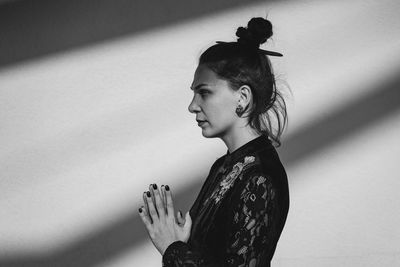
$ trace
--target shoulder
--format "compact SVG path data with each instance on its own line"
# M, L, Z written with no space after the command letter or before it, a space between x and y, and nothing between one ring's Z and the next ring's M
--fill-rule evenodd
M283 166L275 149L264 150L249 156L253 159L251 164L248 164L246 168L244 168L239 180L235 187L233 194L235 199L247 192L253 191L259 194L263 194L267 193L273 196L278 194L280 198L288 198L288 184L286 172L284 166Z
M272 177L271 173L265 171L262 165L260 165L260 161L255 161L255 164L244 170L241 176L239 181L236 185L235 192L236 197L240 196L240 198L243 198L243 195L251 193L254 194L254 193L263 195L268 192L269 193L274 193L276 185L273 181L274 177Z
M243 170L243 180L251 182L251 181L257 179L258 175L259 176L269 177L270 181L274 183L281 179L286 179L286 172L284 167L279 158L278 154L273 146L272 148L262 150L252 154L245 157L244 162L248 161L252 162Z
M279 189L288 187L287 175L286 171L283 165L275 148L273 146L272 148L263 150L256 153L257 161L258 163L253 172L257 175L261 175L269 177L270 181L273 185Z

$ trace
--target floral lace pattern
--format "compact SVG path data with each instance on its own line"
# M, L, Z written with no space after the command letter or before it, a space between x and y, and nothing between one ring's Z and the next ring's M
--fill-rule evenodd
M176 241L170 245L167 249L164 254L165 256L161 266L165 267L176 266L176 267L181 266L191 266L196 267L201 266L205 266L204 260L200 254L189 250L186 243L180 241Z
M270 222L273 218L274 201L275 191L269 178L262 175L255 175L246 181L244 188L240 191L240 196L230 213L233 219L227 219L227 241L223 258L223 262L215 263L206 263L201 254L190 251L186 244L178 241L169 246L166 252L168 256L164 257L163 266L226 266L245 267L243 266L257 267L266 266L266 262L263 254L268 246L270 241ZM236 166L242 166L242 163Z
M240 194L240 200L233 210L233 222L229 230L228 246L226 261L232 266L264 266L265 262L263 262L262 256L263 252L268 246L270 232L270 221L274 219L273 215L275 191L269 178L261 175L257 175L249 179L245 187Z
M286 219L289 207L289 193L286 173L274 148L266 137L260 136L232 153L228 153L215 162L197 198L190 211L192 218L192 224L191 235L187 243L178 241L169 245L162 258L162 264L166 267L180 267L184 266L203 267L239 266L262 267L269 266Z
M232 187L234 183L237 178L242 179L242 175L243 169L247 167L249 164L254 162L256 157L252 156L248 156L244 158L244 162L239 162L234 165L231 172L227 174L225 178L221 181L219 185L212 194L210 198L211 199L212 199L217 203L223 198L228 189ZM209 200L208 198L207 201Z

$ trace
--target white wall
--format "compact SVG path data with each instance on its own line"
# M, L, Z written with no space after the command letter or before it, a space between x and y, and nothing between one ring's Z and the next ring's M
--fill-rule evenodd
M268 15L275 27L274 38L264 48L282 52L285 57L273 60L277 74L289 83L293 94L288 98L289 124L281 154L289 175L291 205L287 222L273 261L274 266L400 266L400 226L399 168L398 164L400 127L400 99L372 97L387 94L398 97L400 65L400 3L394 0L378 1L349 1L287 1L249 5L244 8L233 9L142 33L0 68L0 265L8 261L16 264L20 258L57 261L57 255L80 243L89 258L96 253L87 248L83 240L92 235L97 236L106 231L119 233L117 227L125 220L138 228L124 237L139 240L95 264L105 266L160 266L161 258L148 239L135 234L146 230L135 219L142 195L149 183L169 184L175 193L188 202L196 195L184 196L186 188L196 192L214 160L227 151L220 140L204 140L192 114L186 110L192 95L189 88L198 55L216 40L233 40L236 27L244 25L250 17ZM119 246L117 235L110 234L116 243L103 246ZM187 209L191 203L178 203ZM325 131L319 131L318 125L324 125ZM314 140L321 141L314 148Z

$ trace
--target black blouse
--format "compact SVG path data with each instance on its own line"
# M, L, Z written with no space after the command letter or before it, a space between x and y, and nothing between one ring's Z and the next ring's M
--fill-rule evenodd
M177 241L169 245L161 259L164 267L193 266L269 266L279 238L285 223L289 207L289 193L286 172L271 141L266 136L261 135L232 152L227 151L225 155L215 161L205 182L190 211L192 222L191 234L188 242Z

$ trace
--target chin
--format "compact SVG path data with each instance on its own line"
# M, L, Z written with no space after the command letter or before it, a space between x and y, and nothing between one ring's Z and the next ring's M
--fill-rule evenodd
M220 138L221 136L221 132L212 131L212 129L208 128L204 128L206 129L202 129L202 133L203 137L208 138Z
M214 138L218 136L216 134L212 132L207 130L208 129L203 129L202 132L203 137L208 138Z
M203 137L208 138L210 138L215 137L211 135L206 132L202 131L202 133Z

